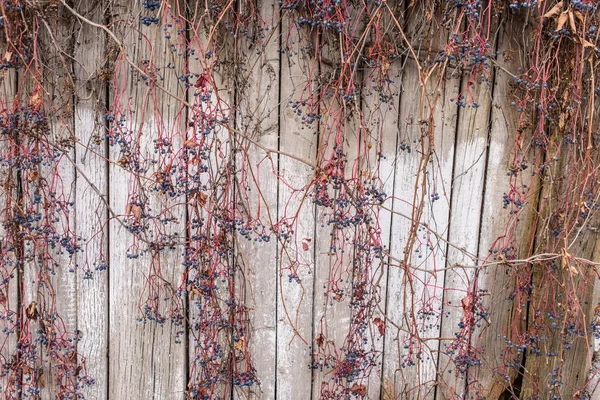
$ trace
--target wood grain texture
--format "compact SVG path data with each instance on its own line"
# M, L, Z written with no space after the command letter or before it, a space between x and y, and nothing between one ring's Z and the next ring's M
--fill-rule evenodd
M277 399L304 400L311 385L312 375L311 364L313 290L315 275L314 251L315 247L315 206L309 193L314 189L310 184L315 174L314 167L281 154L279 162L279 175L282 180L279 187L278 205L278 220L285 221L294 229L296 239L278 249L279 269L278 273L277 326ZM290 51L281 53L280 134L279 150L308 161L315 160L318 145L317 120L310 123L310 118L300 105L300 100L314 93L319 70L317 62L306 52L295 52L291 49L308 45L305 33L307 28L297 28L292 19L293 14L282 12L282 49L289 45Z
M247 213L247 217L256 216L259 222L255 234L249 240L241 234L236 236L237 247L236 252L237 261L242 267L245 287L240 295L245 297L245 305L250 311L248 315L251 330L247 338L241 338L251 351L251 360L261 386L236 391L236 398L274 399L276 395L277 341L277 307L278 279L277 238L269 231L276 226L278 181L276 176L279 166L279 158L276 154L266 153L239 136L238 150L242 153L236 162L237 167L246 171L236 189L237 203L243 213ZM267 148L277 149L279 138L279 76L280 66L279 41L280 27L278 2L271 0L260 1L257 9L265 23L263 28L261 23L249 26L253 39L245 38L239 41L239 55L237 61L236 117L238 130ZM262 233L261 226L271 238L267 243L252 240Z
M50 399L56 397L62 386L75 381L77 376L64 376L67 370L75 371L77 361L76 352L77 308L76 297L76 263L70 248L75 227L75 177L73 139L74 133L72 71L71 57L73 57L72 35L73 21L65 9L53 9L48 11L49 21L41 25L38 40L39 49L44 49L42 60L49 67L38 74L25 74L23 70L19 70L19 88L22 103L34 111L44 104L49 106L45 111L49 130L45 138L23 135L19 138L24 146L37 146L41 151L42 160L56 159L54 163L44 162L35 163L28 169L24 169L20 176L23 193L23 207L27 216L42 214L42 202L35 202L36 195L41 196L44 202L52 203L52 228L47 232L40 234L36 233L36 228L42 227L44 222L34 223L29 226L30 233L25 241L25 263L23 279L22 307L34 307L40 316L29 319L29 332L40 361L38 370L24 369L23 382L26 392L39 394L42 399ZM66 242L59 240L66 237Z
M514 93L512 73L516 72L519 64L519 58L514 50L520 38L521 30L508 28L520 26L519 18L503 16L508 19L501 20L498 41L498 65L504 69L496 68L493 92L489 139L489 153L487 161L485 191L481 218L480 239L478 255L481 260L494 261L502 250L510 246L512 241L519 243L517 258L523 259L531 255L533 236L539 196L539 182L528 169L520 172L516 180L523 190L522 185L526 185L531 193L526 199L525 206L518 215L510 214L510 210L505 206L503 195L510 193L511 185L507 175L515 149L515 139L512 133L517 131L519 113L511 104ZM469 392L471 396L486 395L491 398L496 398L506 391L511 392L510 385L514 383L518 375L517 370L503 371L506 377L501 377L498 368L504 363L515 358L522 359L522 354L515 350L507 349L507 340L517 343L518 339L517 332L525 327L526 310L513 295L516 289L515 279L510 274L509 265L499 265L481 270L478 281L478 287L488 292L483 298L482 306L490 312L487 321L481 321L482 327L473 334L472 346L486 349L480 366L471 368L469 372ZM536 155L532 152L531 159Z
M217 215L209 214L211 209L224 214L232 210L235 194L228 184L234 169L234 157L231 150L235 147L235 133L229 131L226 126L217 126L208 136L200 131L208 115L233 125L235 117L232 111L235 104L234 63L234 40L228 35L213 38L215 42L227 41L228 46L224 46L218 57L227 61L212 63L211 50L216 43L207 43L214 22L211 18L202 18L201 22L188 28L192 55L187 59L193 86L188 89L187 97L191 107L188 111L188 126L193 123L198 127L188 129L187 138L196 147L199 141L212 150L206 162L201 162L199 152L194 151L188 170L190 180L189 185L194 191L188 190L188 237L194 247L207 246L201 239L196 242L194 238L208 238L213 244L225 229L217 227ZM189 268L188 283L189 322L188 331L189 355L188 396L194 398L193 387L200 386L212 377L210 369L202 366L207 354L207 343L220 345L228 350L224 352L225 363L237 364L243 369L243 360L235 359L236 355L231 349L236 343L234 338L235 330L230 327L219 329L202 328L206 319L216 315L223 315L227 318L229 308L226 302L235 297L234 280L242 277L234 275L234 254L223 253L211 253L215 259L207 260L206 255L198 257L199 261ZM193 284L198 283L198 275L209 266L220 301L211 308L206 305L206 297L195 295ZM197 21L204 11L204 2L188 0L188 21ZM208 88L209 101L202 100L202 94L206 95L207 88L196 87L195 83L201 81L203 73L211 68L214 79L214 87ZM228 399L232 397L233 384L231 379L218 383L214 397ZM206 195L207 206L203 207L198 200L198 192ZM214 221L203 226L199 222L203 218ZM228 249L233 248L232 239L225 239ZM207 173L202 172L203 165L209 169ZM229 374L235 373L235 368L231 368Z
M108 324L109 320L108 287L108 245L105 221L109 215L106 205L108 198L108 164L106 160L106 129L104 115L107 107L106 88L107 82L98 79L106 65L106 40L96 27L77 21L74 30L76 40L75 49L75 58L81 62L73 65L76 85L80 90L75 93L74 133L76 144L74 158L76 167L75 216L75 231L83 240L83 252L77 255L76 299L77 303L77 326L81 334L81 340L78 344L78 351L86 361L86 372L95 380L95 384L89 387L84 387L82 394L89 399L106 399L108 394ZM76 5L77 11L90 20L99 24L104 23L105 9L99 4L94 5L90 2L81 0Z
M437 378L438 344L446 251L445 238L448 232L451 181L454 156L454 138L456 126L456 105L449 100L456 98L460 81L442 68L443 76L436 72L425 87L421 87L418 67L414 59L409 57L404 66L399 113L399 134L397 150L394 211L398 217L393 219L390 252L397 267L389 270L387 301L387 317L390 322L385 341L384 390L389 398L422 398L433 397ZM407 35L426 38L416 52L420 64L432 66L430 53L444 42L437 38L432 41L431 26L420 23L424 11L417 6L408 10Z
M481 220L479 218L482 207L485 186L488 142L493 83L493 70L488 69L484 79L469 72L463 73L461 84L461 97L456 99L454 107L458 107L458 123L456 131L452 185L451 213L448 238L451 244L447 249L446 267L451 269L446 271L443 285L446 290L444 296L441 334L441 338L454 338L458 336L457 342L450 339L443 340L440 344L440 355L438 371L441 381L437 397L443 399L452 399L467 392L467 373L471 362L462 358L467 355L475 360L475 356L470 347L472 333L476 325L470 323L478 318L469 305L478 296L474 291L477 286L474 282L477 277L473 268L461 268L461 266L471 267L477 264ZM459 107L462 102L465 106Z
M370 279L377 285L377 305L370 328L367 346L372 346L377 353L376 363L369 376L367 398L379 398L383 391L384 399L387 394L382 386L385 355L386 313L386 303L389 269L398 267L389 265L394 263L384 254L389 253L392 222L394 218L392 213L395 193L394 184L397 171L395 167L397 154L398 130L398 111L402 81L402 58L396 57L384 53L376 62L379 67L367 70L365 81L365 90L362 101L365 128L368 133L368 141L371 145L368 167L373 176L375 186L380 185L385 195L382 207L378 209L378 229L384 256L373 263ZM402 21L404 2L396 2L392 12Z
M0 303L0 365L9 365L13 359L19 335L17 318L20 307L19 291L20 281L20 272L16 262L18 254L16 248L12 249L7 245L3 245L0 251L0 278L3 282L0 288L0 297L4 298ZM0 142L0 153L3 159L0 165L0 209L12 209L18 196L17 191L17 175L14 167L9 163L10 157L16 151L13 138L3 138ZM0 107L6 110L5 119L14 109L14 97L17 90L17 73L13 70L0 72ZM0 218L0 241L7 244L16 241L15 232L8 229L13 223L11 213L3 213ZM17 377L13 374L7 373L2 373L0 379L0 388L7 398L17 398L18 394L14 385ZM2 43L3 48L7 43Z
M171 306L172 290L179 285L183 260L181 250L168 245L171 236L180 237L184 235L185 208L176 206L177 201L153 189L147 193L142 190L140 179L157 181L168 166L171 153L161 153L164 161L159 162L155 148L166 149L159 143L163 139L175 149L181 148L181 141L185 127L180 102L171 98L185 99L184 88L177 75L177 71L182 71L186 59L169 45L178 39L176 26L166 32L158 25L145 26L137 17L143 8L138 4L132 9L129 2L115 6L115 10L126 14L113 16L119 23L115 25L131 63L147 73L146 79L122 57L116 65L114 88L110 100L111 108L126 110L124 129L120 130L125 139L124 145L116 144L110 148L109 185L110 207L119 216L109 221L109 300L110 308L109 327L109 398L140 398L169 399L182 398L185 390L185 344L176 340L176 332L181 329L170 322L168 313ZM130 157L128 152L138 148L140 158ZM149 248L149 242L164 248L158 252ZM136 230L141 238L135 241L129 229ZM148 301L154 309L143 308ZM157 210L169 210L161 215L157 215ZM156 218L173 218L164 222ZM156 321L166 317L164 323Z

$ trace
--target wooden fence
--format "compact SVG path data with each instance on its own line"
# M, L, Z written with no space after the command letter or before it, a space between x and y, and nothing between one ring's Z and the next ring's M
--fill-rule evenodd
M598 262L597 234L590 230L561 256L555 286L540 285L557 250L545 260L542 243L552 240L553 196L559 198L571 153L556 153L556 161L533 144L535 122L525 127L516 78L533 40L530 33L550 6L534 15L495 1L488 21L480 22L492 47L485 68L477 72L442 52L456 46L456 34L471 22L464 9L407 2L331 2L332 11L357 17L330 35L299 11L320 5L270 0L223 2L148 2L75 0L68 2L20 2L4 2L6 64L18 55L15 36L38 51L15 68L2 69L2 244L0 375L4 398L75 398L76 392L89 399L259 398L263 399L356 398L383 399L510 398L592 396L598 379L592 365L597 347L590 325L596 318L595 268L570 272L565 263L569 256ZM583 318L574 337L566 338L567 314ZM562 330L558 334L541 326L553 312ZM329 13L320 20L336 25ZM538 166L547 163L547 175Z

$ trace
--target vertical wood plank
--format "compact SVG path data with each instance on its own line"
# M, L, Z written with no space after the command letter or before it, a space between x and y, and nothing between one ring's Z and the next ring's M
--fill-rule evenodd
M189 335L189 372L188 395L193 398L211 394L216 398L231 399L234 377L238 372L238 367L244 368L243 347L235 346L234 335L245 330L243 323L235 327L235 310L231 305L239 303L235 288L235 269L232 238L233 233L221 222L232 215L235 209L232 177L235 172L234 158L232 154L235 133L228 130L234 123L234 116L231 111L235 103L235 87L233 78L235 45L228 32L213 36L212 41L208 43L215 21L219 17L202 17L204 10L204 2L192 0L188 2L188 15L191 22L189 39L192 52L188 62L192 85L188 91L188 101L191 106L188 113L188 136L190 146L186 146L188 161L188 208L189 266L187 284L190 320ZM216 361L210 362L211 350L220 347L224 352ZM222 378L213 387L206 383ZM214 129L208 127L213 120L218 121ZM205 74L215 82L206 81L203 88ZM208 289L213 285L217 289L213 292Z
M47 399L62 395L71 388L75 388L80 377L75 372L78 361L77 352L77 317L75 259L78 245L75 232L75 170L71 161L74 157L73 142L74 131L72 69L71 59L73 55L72 37L73 19L66 9L59 7L48 10L47 19L41 20L37 38L37 44L40 57L36 68L20 69L19 87L22 109L33 114L38 112L45 115L48 131L24 134L20 138L21 145L37 155L38 159L22 169L21 176L23 218L32 218L22 225L25 239L22 302L22 306L34 310L35 318L25 309L20 318L28 318L24 342L31 341L31 350L35 349L36 359L23 369L23 393ZM30 118L23 112L22 119Z
M463 73L461 86L462 92L456 100L454 107L460 107L455 145L455 158L453 166L451 212L448 239L451 245L447 246L446 272L445 277L441 337L438 371L441 383L438 389L438 398L446 399L466 394L467 373L470 366L474 366L477 358L471 347L471 337L479 319L475 312L481 294L472 292L477 286L473 281L476 277L473 266L477 264L481 213L485 180L493 77L493 71L487 69L485 77L476 76L469 70Z
M503 195L511 193L511 182L507 175L515 149L515 141L520 115L512 104L514 93L512 87L513 77L508 73L516 72L519 65L519 57L514 53L521 34L521 22L514 17L505 17L500 24L497 64L503 68L496 68L494 95L491 101L491 113L489 147L484 198L478 255L480 259L492 261L515 241L518 245L516 258L523 259L530 255L532 237L537 210L539 183L528 170L518 173L517 180L521 185L527 185L530 195L526 196L523 209L516 215L505 205ZM507 340L514 343L519 342L517 334L524 328L526 309L519 306L512 295L515 290L515 278L506 265L483 268L479 274L478 287L488 291L481 304L485 310L489 310L487 321L482 321L482 328L477 330L473 337L473 346L484 350L480 366L473 367L468 375L470 397L476 396L499 397L517 378L518 369L505 370L502 366L506 363L518 364L514 358L522 359L522 353L507 347ZM517 197L522 193L513 192Z
M88 399L106 399L108 394L108 324L109 320L108 305L108 248L106 222L109 214L106 205L108 198L108 165L106 159L106 131L104 115L107 110L106 98L107 72L108 65L105 52L106 41L104 33L84 22L77 21L75 31L75 53L74 74L76 85L79 89L75 94L75 135L76 145L75 151L76 175L75 208L76 234L82 238L83 252L77 255L77 326L81 334L81 340L78 345L78 352L86 359L85 372L95 380L95 384L84 388L82 394ZM93 23L104 24L105 8L98 3L81 0L75 4L75 9Z
M381 189L381 206L376 203L378 219L376 229L378 229L384 256L374 262L370 278L378 287L377 305L370 327L367 346L372 346L377 355L376 364L370 374L367 387L367 397L373 399L388 395L381 390L384 383L383 374L383 365L385 358L386 305L388 273L390 261L385 254L389 254L391 229L393 217L393 211L396 152L398 133L398 122L400 95L402 83L402 60L399 56L397 47L390 42L388 37L384 36L376 56L369 61L374 68L367 69L362 104L366 127L372 147L369 153L369 172L373 172L373 184ZM401 24L403 23L404 1L393 2L391 11ZM384 18L391 24L389 18Z
M236 392L236 398L247 396L251 398L272 399L276 397L278 264L277 253L277 238L282 239L290 233L285 226L276 226L278 181L276 176L279 158L276 154L268 153L250 143L248 139L237 138L240 155L235 166L242 171L236 191L238 208L245 220L245 229L255 230L246 236L238 229L236 257L244 272L239 277L240 295L245 295L245 306L250 310L248 316L251 329L247 337L235 338L243 346L247 345L250 351L250 357L260 383L260 387L242 388ZM280 61L279 44L280 26L278 1L260 0L255 9L243 8L239 11L244 15L256 12L261 18L250 18L249 35L239 39L239 55L236 61L238 70L236 117L238 129L247 137L268 149L278 149L279 133L279 81ZM270 240L263 240L262 235L270 236ZM274 235L269 231L273 227Z
M459 80L451 74L451 68L443 67L430 78L425 88L421 87L418 66L409 53L403 73L403 81L399 112L399 134L397 150L394 211L398 217L393 219L390 252L394 266L389 271L387 299L387 325L385 341L384 385L383 398L422 398L433 397L436 384L441 305L443 290L446 245L442 240L448 233L450 193L456 122L456 106L450 101L458 94ZM423 24L425 10L414 4L408 10L408 37L422 37L426 39L415 51L421 65L431 68L434 56L446 41L444 33L437 30L430 23Z
M119 216L109 222L109 330L109 398L140 398L173 399L182 397L185 389L185 345L178 339L180 306L173 290L179 285L182 260L181 249L170 244L184 237L185 201L171 185L172 176L179 172L175 158L185 139L184 85L179 79L186 67L184 51L176 45L181 44L182 21L171 13L174 2L163 3L160 15L147 4L131 6L128 2L116 4L114 10L122 15L115 15L115 27L127 53L127 60L121 55L116 67L110 101L115 119L111 125L111 139L109 177L110 208ZM147 24L142 17L159 18L161 22Z
M278 219L294 229L294 240L278 248L279 268L278 274L277 327L277 398L295 400L306 399L312 380L310 347L312 340L312 308L315 264L314 260L315 228L313 197L309 197L310 185L314 176L314 167L281 154L279 164L280 183L278 201L279 208ZM280 151L310 161L315 159L318 143L317 127L318 123L308 108L304 107L301 101L316 95L315 81L318 77L318 64L304 48L312 45L304 34L308 28L297 27L294 21L295 13L282 10L281 73L279 77L281 81Z
M0 387L7 399L18 398L17 385L18 376L10 367L17 349L18 334L19 290L19 272L17 262L17 247L15 243L21 240L15 235L16 231L9 228L13 225L13 217L12 213L17 197L17 175L12 162L16 150L12 131L3 134L0 140L0 208L1 212L0 221L0 347ZM3 128L9 124L10 116L14 111L14 97L17 91L17 73L15 68L0 71L0 117ZM7 43L2 42L2 49L6 49Z
M318 173L325 175L320 189L327 193L327 202L318 204L316 212L315 273L316 284L314 293L313 330L315 352L318 356L314 356L313 397L342 396L354 384L344 375L342 367L353 344L349 338L351 334L353 288L355 268L361 268L356 252L356 244L349 236L351 229L342 225L343 213L348 217L357 214L346 183L354 184L353 175L359 173L365 130L361 129L362 117L360 90L361 72L352 76L357 82L352 86L339 76L337 68L321 63L322 105L317 159ZM337 61L337 67L344 64L328 45L323 53ZM317 192L317 198L323 195ZM345 203L349 206L339 206Z

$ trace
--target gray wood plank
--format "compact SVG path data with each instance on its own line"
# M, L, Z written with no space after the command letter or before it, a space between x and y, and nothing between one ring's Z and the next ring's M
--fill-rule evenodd
M244 368L244 353L248 350L234 344L234 332L242 332L248 327L241 323L234 329L236 308L230 307L233 300L242 308L235 291L235 270L232 233L219 220L233 214L235 207L233 186L234 162L235 158L232 154L235 134L228 129L234 125L233 107L235 99L233 38L228 35L215 35L210 37L216 18L200 18L204 12L204 3L200 1L189 1L188 20L201 22L191 24L189 38L192 51L188 63L193 85L188 92L188 121L196 125L188 130L189 147L187 153L189 157L188 204L189 259L193 261L188 270L188 296L190 323L188 336L189 350L189 371L188 396L193 398L211 394L216 398L228 399L232 397L233 379L239 368ZM212 117L223 123L207 133L203 130ZM208 356L221 345L223 354L212 360ZM217 288L213 291L205 290L212 285ZM223 380L210 383L216 377ZM207 323L209 319L218 323Z
M21 239L16 236L16 230L9 229L13 225L12 216L18 199L17 186L17 173L11 162L17 149L15 139L12 135L1 138L0 144L0 158L0 210L2 210L0 229L0 333L0 367L3 371L0 375L0 387L7 397L14 397L18 396L16 385L20 378L16 370L9 368L14 360L18 338L18 320L20 304L19 298L20 272L16 262L18 255L17 247L12 246ZM3 125L7 123L14 110L14 97L17 91L17 74L14 68L0 72L0 106ZM2 49L6 48L6 43L2 43Z
M277 325L277 399L305 399L312 381L311 358L312 330L312 310L315 263L314 256L315 239L314 234L315 226L313 198L309 195L313 190L314 166L292 158L285 154L281 154L279 164L280 183L278 201L278 220L287 223L295 231L292 241L280 244L278 251L279 267L278 276ZM295 13L282 11L282 49L288 49L281 53L281 107L279 123L280 135L279 150L311 162L315 159L318 144L317 139L318 120L311 115L312 109L303 106L301 100L309 100L315 93L315 81L318 77L318 64L304 48L312 44L306 36L307 28L299 28L293 22Z
M184 239L185 198L172 183L179 172L177 155L185 140L184 86L178 77L185 74L185 57L176 46L183 42L182 20L171 14L179 12L174 3L163 3L160 17L164 24L144 24L140 16L153 16L157 13L138 4L132 8L129 2L115 5L115 28L127 54L127 60L122 56L117 60L110 101L111 110L120 110L124 115L116 114L110 131L115 144L110 148L109 187L111 209L119 215L109 222L109 341L109 398L145 398L168 399L183 398L185 388L185 346L177 334L181 327L182 306L174 291L180 284L183 257L181 247L169 245Z
M251 362L260 385L236 388L235 398L274 399L276 395L277 303L278 277L277 240L276 234L271 234L271 228L279 234L279 238L286 234L286 227L276 226L278 181L276 176L279 158L276 154L268 153L252 144L248 139L236 136L239 155L236 161L236 168L241 171L237 176L236 197L238 212L244 223L243 228L254 230L247 238L239 229L236 238L236 261L241 268L236 284L248 310L248 320L251 330L243 337L235 338L239 346L248 346ZM242 5L241 13L259 12L261 19L248 21L249 38L245 36L238 41L236 108L237 129L245 136L269 149L278 149L279 131L278 127L279 105L279 43L280 25L277 1L264 0L259 2L254 10L248 9L249 4ZM270 239L266 243L260 235L269 235Z
M76 85L79 89L75 94L75 159L76 167L75 218L76 232L82 239L83 252L77 255L76 299L77 303L77 327L81 334L81 340L78 344L78 351L85 360L84 371L96 382L91 386L83 388L82 394L88 399L106 399L108 394L108 324L109 320L108 305L108 246L106 222L109 215L106 205L108 198L108 164L106 158L106 131L104 115L107 106L106 89L108 82L100 77L106 72L105 35L97 28L79 20L75 23L75 53L74 74ZM83 16L96 24L104 24L105 7L82 0L73 6Z
M445 237L448 231L451 179L454 156L454 137L456 125L456 107L451 101L458 93L458 79L452 76L450 69L439 65L423 88L420 82L419 67L415 61L415 54L425 72L435 65L432 56L446 39L432 33L431 23L422 24L423 11L417 3L408 9L407 36L428 38L413 49L415 53L409 52L403 73L403 84L399 112L399 134L397 150L394 211L399 218L394 218L390 251L394 268L389 269L387 304L388 331L385 338L384 398L414 398L433 397L437 378L438 349L446 251Z

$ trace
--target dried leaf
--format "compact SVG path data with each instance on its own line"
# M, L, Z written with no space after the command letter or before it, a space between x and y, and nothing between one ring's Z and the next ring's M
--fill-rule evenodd
M38 385L41 389L45 388L45 376L43 370L44 369L39 369L38 372Z
M580 37L582 45L585 47L590 47L595 48L594 44L585 39L581 39Z
M29 103L31 107L35 110L39 110L41 107L43 103L42 89L41 85L38 84L31 94L30 97Z
M37 308L37 303L34 301L27 306L26 311L26 317L27 315L28 319L32 319L36 320L38 318L39 314Z
M567 12L563 12L558 19L557 23L557 27L555 31L556 32L560 31L564 26L568 20L569 18L569 16Z
M202 207L203 209L206 205L208 196L204 193L199 191L196 195L196 199L198 206Z
M39 175L39 173L35 170L31 170L28 175L28 181L31 182L36 181L38 179Z
M469 296L464 297L461 301L462 306L464 311L466 312L470 312L470 308L472 303L472 299L471 296L467 295Z
M356 396L363 397L365 397L367 394L367 389L365 385L355 383L350 389L351 393Z
M576 33L577 31L575 23L575 19L572 11L569 11L568 13L570 26L573 33Z
M563 1L561 1L558 3L545 14L544 13L543 19L550 18L552 18L556 16L560 13L563 6Z
M375 318L373 321L375 325L376 325L381 336L384 336L385 332L385 322L379 318Z
M245 340L243 336L242 335L236 342L234 346L235 349L238 350L242 350L244 346L244 342Z
M5 305L6 305L7 299L5 295L1 292L0 293L0 304Z
M317 342L318 347L322 348L324 343L324 338L323 334L319 334L315 339L316 344Z
M139 221L142 215L142 208L136 204L130 203L126 208L126 216L133 215L135 219Z
M3 58L3 59L7 64L12 59L12 55L13 53L9 51L5 51Z
M301 243L303 251L308 251L309 249L309 244L307 242L303 241L301 242L303 243Z

